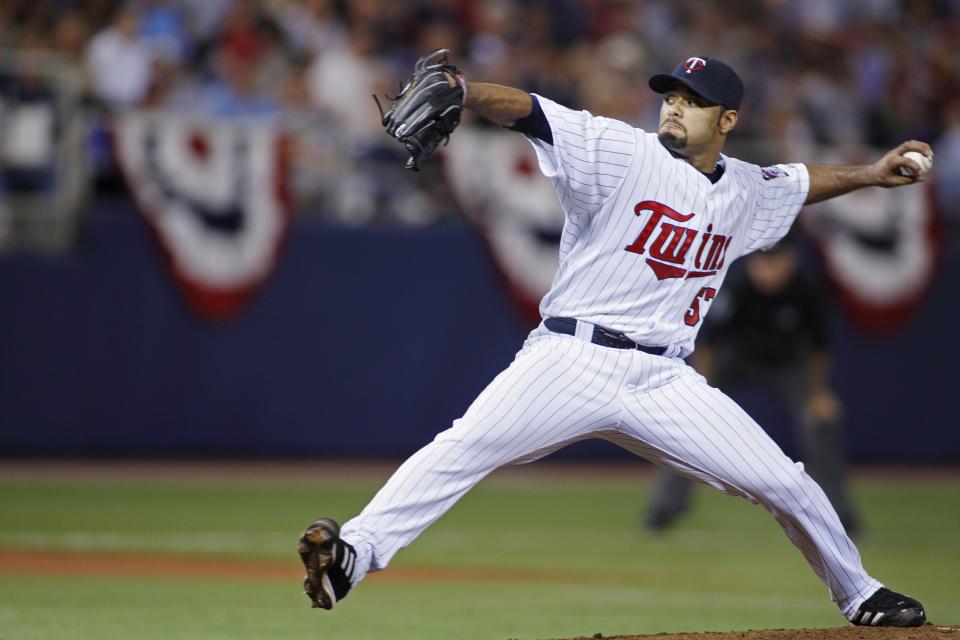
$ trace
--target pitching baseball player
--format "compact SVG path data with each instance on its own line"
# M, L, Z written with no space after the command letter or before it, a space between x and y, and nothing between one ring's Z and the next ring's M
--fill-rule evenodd
M648 86L663 97L657 133L646 132L619 121L571 110L544 97L500 85L467 82L441 51L421 58L411 79L383 117L385 128L411 152L408 167L415 169L458 124L462 107L527 136L535 149L542 172L551 180L566 216L557 275L540 308L543 322L533 330L513 361L448 429L404 462L361 513L341 527L329 517L316 520L300 537L299 551L307 570L304 589L315 607L332 608L370 572L385 569L396 552L405 547L490 472L502 466L533 461L578 440L601 437L666 468L766 507L826 586L843 615L855 625L918 626L926 620L920 602L889 590L865 571L858 552L820 487L736 404L683 362L733 260L773 245L786 234L802 206L869 186L896 187L922 181L921 165L902 155L911 150L932 158L930 146L917 140L903 143L871 165L841 167L783 164L763 168L720 153L738 120L744 85L731 67L707 56L691 57L668 73L651 76Z

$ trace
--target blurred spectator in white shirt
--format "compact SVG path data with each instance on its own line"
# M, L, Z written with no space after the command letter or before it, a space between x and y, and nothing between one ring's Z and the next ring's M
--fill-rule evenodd
M371 96L382 92L383 76L380 64L374 50L376 41L373 33L367 28L354 26L350 32L347 46L329 50L318 55L308 71L307 79L311 100L316 107L335 118L344 128L353 133L376 135L382 135L379 113Z
M138 105L147 94L151 82L152 64L150 48L138 36L140 21L139 14L132 6L127 5L120 9L108 27L95 35L88 46L86 59L94 95L111 107L128 107Z

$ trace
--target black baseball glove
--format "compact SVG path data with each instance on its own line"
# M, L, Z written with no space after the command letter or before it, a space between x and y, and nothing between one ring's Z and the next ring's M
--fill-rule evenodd
M385 113L377 100L382 116L382 122L388 134L400 141L411 155L405 167L418 172L421 161L432 154L441 141L447 142L450 135L459 124L465 97L465 84L462 73L447 60L448 49L439 49L420 58L416 63L413 74L397 96L388 97L392 104ZM451 85L450 77L456 80Z

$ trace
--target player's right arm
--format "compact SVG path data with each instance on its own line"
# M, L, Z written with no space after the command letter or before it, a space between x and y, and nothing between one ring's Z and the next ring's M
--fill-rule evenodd
M923 180L922 172L916 163L903 155L909 151L915 151L932 158L932 148L926 143L914 140L910 140L889 151L876 162L870 165L854 166L836 166L808 165L810 184L805 204L812 204L845 194L858 189L871 186L894 187L912 184ZM900 169L908 169L909 176L902 173Z

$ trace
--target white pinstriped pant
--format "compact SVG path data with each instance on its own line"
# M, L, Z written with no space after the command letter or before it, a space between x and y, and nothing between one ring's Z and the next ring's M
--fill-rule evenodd
M358 551L355 585L369 572L385 568L396 552L411 542L490 472L504 465L533 461L580 439L604 438L642 457L709 484L721 490L763 505L774 517L830 591L831 597L848 619L881 584L864 571L858 553L822 490L803 470L802 464L792 462L758 425L737 404L679 359L595 345L580 338L552 333L542 326L533 331L511 365L496 377L453 425L402 464L361 513L345 524L340 535Z

